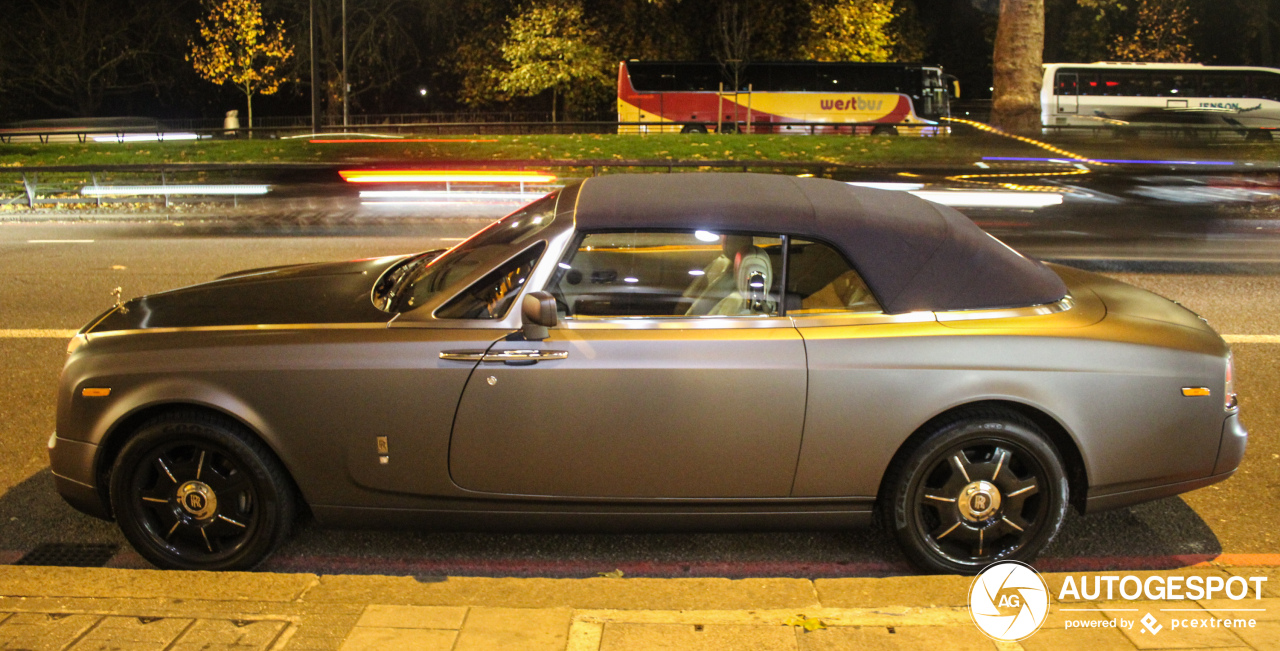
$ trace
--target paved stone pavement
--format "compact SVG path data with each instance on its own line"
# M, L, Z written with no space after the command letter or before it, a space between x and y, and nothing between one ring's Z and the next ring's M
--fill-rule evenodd
M140 651L369 650L480 651L484 650L593 651L740 649L819 651L854 649L977 649L1001 651L1063 649L1280 649L1280 570L1275 565L1250 567L1204 563L1178 570L1131 573L1141 581L1165 585L1170 577L1200 576L1202 581L1254 578L1244 598L1167 601L1109 599L1057 599L1067 578L1093 577L1097 573L1043 574L1053 598L1048 615L1039 631L1017 642L997 642L983 635L974 624L967 605L971 578L951 576L827 579L526 579L454 577L442 580L387 576L177 572L91 568L0 566L0 650Z

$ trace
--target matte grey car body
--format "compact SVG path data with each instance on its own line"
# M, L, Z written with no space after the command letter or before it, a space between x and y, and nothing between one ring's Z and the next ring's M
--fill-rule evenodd
M540 224L523 239L484 250L486 263L464 268L421 302L385 294L397 278L447 263L465 244L449 252L259 270L128 302L88 324L73 341L62 377L51 463L61 495L84 513L109 519L130 497L109 494L122 452L137 431L169 414L203 414L251 445L287 478L280 490L305 503L321 524L351 526L663 528L836 527L869 522L877 509L905 532L912 504L892 506L894 487L929 483L926 453L949 426L997 433L962 455L1000 458L1004 429L1030 432L1009 438L1013 458L1044 466L1035 492L1061 499L1038 509L1050 532L1004 552L952 550L933 563L927 551L908 554L926 568L969 572L971 563L1033 554L1051 540L1067 502L1086 513L1186 492L1230 477L1243 455L1246 437L1235 407L1228 346L1201 318L1171 301L1099 275L1022 259L953 211L906 196L811 179L717 174L605 177L570 186L493 226L515 228L537 214ZM779 290L759 301L761 313L619 316L578 314L603 304L585 288L627 289L604 269L569 270L586 233L690 231L757 234L751 250L769 257L781 278L756 277ZM831 244L865 280L874 308L809 310L791 295L787 275L812 242ZM525 267L499 314L441 316L503 264ZM523 302L536 290L548 290L563 304L545 339L525 337ZM989 528L987 502L1012 496L966 475L966 530ZM193 553L147 556L162 566L249 567L271 551L265 542L256 552L219 564ZM174 529L203 526L195 508L173 503ZM900 259L908 263L914 286L891 273Z

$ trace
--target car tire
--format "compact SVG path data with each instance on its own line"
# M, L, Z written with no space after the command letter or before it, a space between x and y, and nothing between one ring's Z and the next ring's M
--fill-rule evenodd
M296 514L294 485L272 452L249 432L231 420L202 412L175 412L152 419L137 429L125 444L116 459L110 475L110 502L122 532L139 554L160 568L191 570L248 570L260 564L287 538Z
M1037 425L1017 413L995 409L962 411L929 426L909 449L895 459L886 476L882 521L897 539L905 555L919 568L933 572L975 574L993 562L1009 560L1028 562L1051 543L1064 521L1069 501L1068 482L1059 453Z

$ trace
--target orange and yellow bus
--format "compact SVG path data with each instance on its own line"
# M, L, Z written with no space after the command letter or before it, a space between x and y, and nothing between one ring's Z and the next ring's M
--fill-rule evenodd
M940 132L939 118L949 116L948 82L956 78L944 74L940 66L894 63L753 62L737 70L717 63L641 61L621 62L618 77L618 120L623 123L643 123L619 126L619 133L694 133L744 131L756 133L855 133L897 135L900 131L932 136Z

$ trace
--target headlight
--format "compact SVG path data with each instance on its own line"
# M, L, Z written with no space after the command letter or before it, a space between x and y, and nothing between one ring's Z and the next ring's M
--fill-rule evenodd
M1237 409L1237 396L1234 389L1233 372L1233 355L1229 352L1226 359L1225 372L1224 403L1224 410L1231 411Z
M68 344L67 349L67 355L71 355L82 346L88 342L87 336L83 334L78 334L72 338Z

